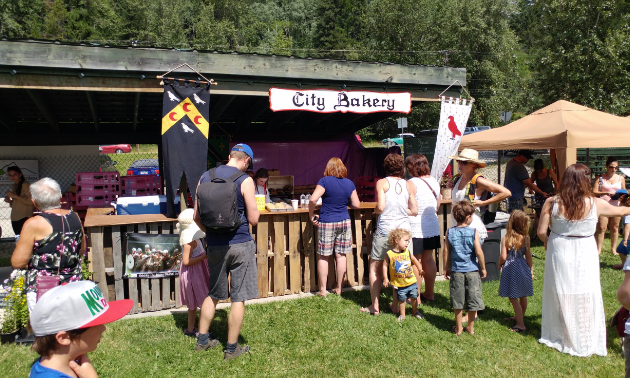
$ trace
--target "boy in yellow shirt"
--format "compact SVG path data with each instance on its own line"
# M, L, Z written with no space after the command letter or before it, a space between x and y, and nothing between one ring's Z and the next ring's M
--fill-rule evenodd
M399 323L405 319L406 300L410 297L412 306L413 316L419 319L423 318L417 308L417 303L418 291L417 280L413 272L412 263L416 266L420 275L422 274L422 269L421 265L414 255L409 252L408 247L411 236L411 233L407 230L398 228L389 232L389 243L393 248L387 252L384 261L383 268L384 286L388 287L390 283L388 276L388 267L394 294L398 300L400 316L398 318Z

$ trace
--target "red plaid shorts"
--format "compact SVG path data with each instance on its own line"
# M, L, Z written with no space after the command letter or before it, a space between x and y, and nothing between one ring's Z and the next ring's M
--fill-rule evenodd
M319 223L318 230L318 254L325 256L329 256L333 254L333 248L336 253L343 254L352 253L352 231L350 219L347 219L342 221L329 223Z

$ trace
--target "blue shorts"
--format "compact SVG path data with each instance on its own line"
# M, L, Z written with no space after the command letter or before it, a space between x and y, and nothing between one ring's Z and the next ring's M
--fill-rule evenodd
M404 301L408 298L417 298L418 296L418 288L417 283L413 283L413 284L405 287L401 287L397 289L395 289L396 294L399 301Z
M627 256L629 254L630 250L630 239L628 242L628 247L624 247L623 242L623 238L622 240L619 244L616 250L617 252L618 253L623 254Z

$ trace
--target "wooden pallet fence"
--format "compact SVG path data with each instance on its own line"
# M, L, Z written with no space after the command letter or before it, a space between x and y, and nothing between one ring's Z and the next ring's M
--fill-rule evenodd
M130 314L149 311L156 311L181 306L179 291L179 280L175 277L169 277L149 279L124 279L126 252L126 232L161 234L169 234L178 232L175 226L175 222L155 222L123 225L116 225L108 227L99 226L86 228L90 242L89 258L94 280L109 301L124 299L131 299L134 303Z

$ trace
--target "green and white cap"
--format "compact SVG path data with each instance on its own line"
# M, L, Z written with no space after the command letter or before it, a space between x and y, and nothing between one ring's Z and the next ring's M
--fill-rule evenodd
M133 305L133 301L128 299L108 302L101 291L93 281L76 281L52 289L41 296L30 315L30 321L34 334L38 337L50 335L63 331L87 328L112 322L117 320L128 314Z

